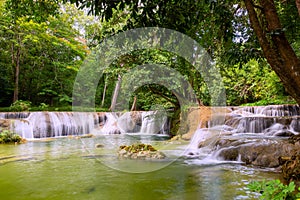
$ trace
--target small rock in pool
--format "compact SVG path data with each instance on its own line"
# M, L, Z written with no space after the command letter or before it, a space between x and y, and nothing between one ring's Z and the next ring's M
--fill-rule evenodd
M105 146L102 144L97 144L96 143L95 148L103 148Z

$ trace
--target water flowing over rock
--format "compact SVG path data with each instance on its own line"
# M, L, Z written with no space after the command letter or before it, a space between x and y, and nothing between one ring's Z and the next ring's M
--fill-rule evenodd
M70 135L95 134L114 134L133 133L156 134L167 134L168 132L169 123L167 119L162 120L158 113L155 111L141 112L126 112L122 113L102 112L97 113L95 112L18 112L0 113L0 129L11 129L22 137L27 139L66 136Z
M195 158L202 159L203 152L206 151L205 158L209 157L215 159L222 161L237 161L258 166L267 167L279 167L279 156L289 156L300 147L298 143L293 144L288 141L288 137L299 134L300 130L300 110L298 105L273 105L272 106L238 107L215 108L205 120L201 121L202 126L197 129L191 140L187 154ZM199 108L199 115L201 115L201 111Z

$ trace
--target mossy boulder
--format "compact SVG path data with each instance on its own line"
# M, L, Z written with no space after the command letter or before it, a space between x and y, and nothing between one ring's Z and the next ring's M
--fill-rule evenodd
M128 146L124 145L120 146L118 152L119 157L123 158L140 159L162 159L166 157L165 154L164 154L153 147L152 145L148 144L144 144L140 143L142 144L133 144Z

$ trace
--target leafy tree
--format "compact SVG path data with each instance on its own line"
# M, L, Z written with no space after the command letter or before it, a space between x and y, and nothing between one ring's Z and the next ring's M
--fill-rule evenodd
M10 86L3 90L9 95L11 90L10 88L14 88L14 101L20 98L25 100L29 100L35 103L45 102L51 104L55 102L70 102L72 93L73 83L78 69L88 51L87 46L80 40L79 33L73 28L73 24L69 23L69 15L61 13L59 15L57 10L58 6L54 1L38 1L37 4L31 5L32 1L6 1L6 6L4 11L0 18L0 40L3 50L0 54L4 59L1 65L5 66L3 70L8 72L6 76L7 81ZM49 5L48 12L41 13L40 7Z
M249 14L249 18L253 29L262 48L265 57L272 68L278 75L282 81L286 89L292 97L294 97L298 104L300 103L300 82L300 60L290 42L299 42L299 38L300 22L295 2L287 1L286 3L282 2L276 2L272 0L260 0L262 1L245 0L245 5ZM288 19L292 19L293 24L295 28L291 26L283 26L283 20L280 21L280 13L282 17L285 13L284 20L288 17L287 11L290 17ZM289 42L287 35L294 33L296 38L290 38ZM294 29L295 32L288 32Z
M273 70L270 67L265 60L256 60L252 59L244 65L237 64L233 67L227 68L222 72L225 88L226 88L227 102L230 105L239 105L247 103L262 102L263 101L269 104L273 104L280 100L284 103L287 103L286 98L287 95L282 84L281 84L280 80Z
M20 66L22 50L21 49L23 45L22 42L22 34L19 27L20 19L23 18L22 20L40 22L44 21L47 16L55 13L58 7L58 5L53 1L36 1L36 2L29 0L19 0L13 1L7 0L5 3L7 13L7 17L6 19L9 24L7 24L9 28L11 40L11 55L12 59L11 59L15 77L14 78L14 91L13 102L17 101L19 97L19 88L20 70ZM46 12L43 11L46 10Z
M279 76L289 94L300 104L300 87L294 87L299 84L300 62L296 51L299 47L299 17L297 5L299 9L299 1L287 1L259 0L230 1L226 0L218 1L190 1L186 0L178 1L160 1L154 0L150 1L146 0L138 1L118 1L96 0L91 1L83 0L69 0L75 2L82 7L89 7L91 12L107 20L112 17L112 10L117 8L127 11L130 18L124 30L129 28L151 26L158 26L177 30L190 36L196 40L219 62L227 64L225 67L239 63L247 63L249 59L256 58L265 57L272 68Z

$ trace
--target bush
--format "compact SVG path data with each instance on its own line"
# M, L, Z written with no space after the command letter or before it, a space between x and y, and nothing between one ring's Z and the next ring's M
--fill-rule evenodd
M295 194L295 186L294 182L290 182L289 185L285 185L278 180L273 180L267 181L263 180L265 181L257 181L251 182L248 186L248 187L251 191L258 192L261 194L260 199L269 200L285 200L290 199L288 200L296 199L300 197L300 194ZM298 190L300 189L299 187Z
M10 110L10 111L17 112L25 111L29 111L31 104L31 102L29 101L18 100L16 101L12 104L11 103Z
M279 78L269 65L265 60L250 60L244 64L239 64L229 67L222 71L223 75L224 86L226 90L227 105L239 105L249 103L253 103L258 102L257 105L274 104L278 104L285 103L285 101L289 96L286 92L282 83Z
M39 108L40 110L45 111L49 108L49 105L44 103L40 103Z
M0 133L0 144L17 143L22 143L24 140L23 141L22 137L15 133L11 131L7 130L2 130Z

